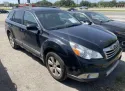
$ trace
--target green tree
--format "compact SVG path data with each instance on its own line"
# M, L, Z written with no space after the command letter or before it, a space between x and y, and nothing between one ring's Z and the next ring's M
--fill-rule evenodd
M57 1L53 4L56 6L61 6L60 2L61 3L60 1Z
M112 7L116 7L117 3L116 0L112 0L111 3L112 3Z
M110 2L102 0L99 2L98 1L98 6L101 7L115 7L117 4L116 0L108 1Z
M91 7L97 7L99 5L96 3L91 3Z
M91 7L91 2L87 1L81 1L80 4L80 6L84 6Z
M52 3L46 0L43 0L38 2L35 4L38 6L52 6Z
M76 5L74 1L72 0L61 0L60 2L60 6L73 7Z

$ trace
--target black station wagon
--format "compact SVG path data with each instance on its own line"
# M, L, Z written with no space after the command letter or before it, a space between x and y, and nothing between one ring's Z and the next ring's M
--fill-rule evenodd
M53 78L59 81L62 81L69 77L79 81L87 81L105 77L109 75L116 67L118 64L120 60L122 51L116 36L112 33L98 26L94 25L91 26L82 24L66 11L63 11L57 8L37 7L33 7L35 8L20 8L12 10L9 14L6 20L5 27L7 35L11 45L14 49L21 47L25 49L41 59L49 71Z

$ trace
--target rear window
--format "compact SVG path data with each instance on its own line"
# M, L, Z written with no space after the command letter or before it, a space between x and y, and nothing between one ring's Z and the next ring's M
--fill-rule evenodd
M24 11L20 10L18 11L16 11L14 15L13 20L14 22L22 24Z
M13 14L14 16L14 11L11 11L8 16L8 19L12 20Z

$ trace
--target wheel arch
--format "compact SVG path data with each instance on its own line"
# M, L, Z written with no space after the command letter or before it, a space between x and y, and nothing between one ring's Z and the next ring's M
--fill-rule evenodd
M13 37L15 38L13 31L11 29L7 29L6 32L8 37L9 33L12 33Z
M57 54L63 59L62 56L67 56L68 55L65 47L63 46L61 45L63 44L57 43L57 41L52 40L48 40L44 42L41 48L41 53L43 56L44 61L47 61L45 59L48 52L55 52Z

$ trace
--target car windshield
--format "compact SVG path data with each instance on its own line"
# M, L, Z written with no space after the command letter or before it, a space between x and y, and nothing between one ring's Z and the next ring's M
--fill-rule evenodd
M82 24L67 12L63 11L37 11L36 14L44 28L48 30L51 30L64 28L76 26L80 25Z
M92 12L86 12L87 16L89 16L93 21L104 22L108 22L112 20L110 19L104 15L100 13Z

